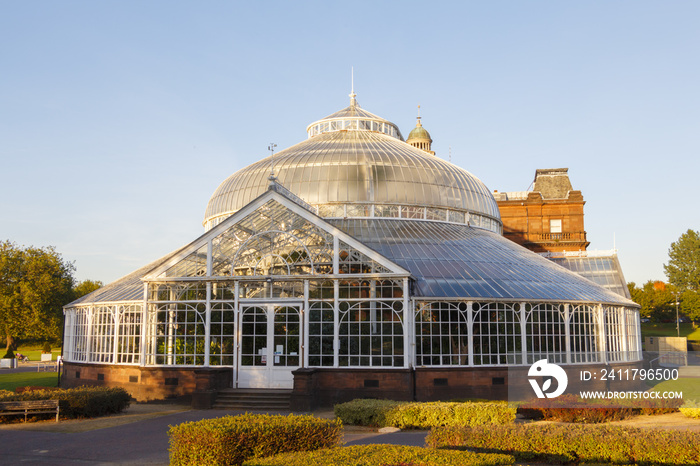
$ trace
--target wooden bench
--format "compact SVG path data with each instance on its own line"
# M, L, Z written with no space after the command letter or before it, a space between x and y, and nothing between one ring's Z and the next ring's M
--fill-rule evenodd
M8 401L0 402L0 416L11 415L24 415L26 423L28 414L56 414L56 422L59 422L59 400L31 400L29 401Z

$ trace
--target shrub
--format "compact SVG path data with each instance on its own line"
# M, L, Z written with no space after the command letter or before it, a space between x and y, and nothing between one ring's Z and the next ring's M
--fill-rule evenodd
M363 446L341 447L308 452L287 453L265 458L258 458L245 461L243 466L305 466L312 465L335 466L433 466L444 465L448 466L501 465L513 464L515 459L511 455L476 453L466 451L446 450L440 450L417 447L394 445L367 445Z
M334 406L334 412L336 417L342 420L344 424L384 427L388 425L386 419L386 413L403 403L402 402L387 400L363 399L356 399L349 402L339 404Z
M15 389L15 393L19 394L27 392L40 391L42 390L47 391L54 391L61 390L60 388L56 387L34 386L25 386L21 387L18 387Z
M14 359L15 357L13 350L11 349L12 348L8 349L2 359Z
M677 412L681 401L673 399L663 400L621 400L612 405L607 405L605 400L584 400L576 395L564 395L551 399L541 399L521 404L518 408L518 413L527 418L551 420L566 422L597 423L620 420L641 414L652 415Z
M455 447L475 449L482 451L511 453L520 461L536 460L540 461L564 463L573 461L623 464L634 463L642 465L675 464L698 464L700 460L700 433L684 431L639 429L613 426L563 425L531 425L515 424L510 426L446 427L433 429L426 439L426 445L432 447Z
M504 424L512 422L515 418L516 410L500 402L470 402L466 403L448 402L410 403L385 400L354 400L347 403L336 405L334 411L337 417L347 424L378 426L382 427L389 426L405 429L409 428L426 429L433 427L448 425L466 425L470 426L486 424Z
M236 416L230 416L170 426L168 434L170 438L170 465L240 465L246 459L273 455L285 452L312 450L340 445L342 424L338 419L334 421L316 418L309 415L259 415L247 414Z
M50 389L26 391L19 393L15 393L6 391L0 392L0 401L19 401L55 399L59 400L60 413L63 418L82 418L97 417L120 412L127 408L130 404L130 395L123 388L99 387L79 387L71 389Z
M45 342L42 349L42 353L51 353L51 346L49 342Z
M700 419L700 403L694 402L687 402L680 408L680 412L685 416L689 418L696 419Z

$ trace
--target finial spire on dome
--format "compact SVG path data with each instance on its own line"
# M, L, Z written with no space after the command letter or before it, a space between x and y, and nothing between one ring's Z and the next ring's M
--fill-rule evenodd
M349 96L351 98L350 103L351 106L357 106L356 95L354 91L354 67L351 67L351 92Z
M278 146L274 143L270 143L268 147L268 149L271 153L271 168L270 175L268 179L271 181L277 180L274 174L274 149Z
M417 122L416 126L419 127L421 127L422 126L420 112L420 103L418 106L418 111Z

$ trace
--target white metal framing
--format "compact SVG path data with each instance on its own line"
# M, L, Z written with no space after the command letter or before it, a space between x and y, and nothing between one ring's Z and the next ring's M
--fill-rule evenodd
M348 335L340 335L341 320L353 306L370 306L370 327L376 329L382 320L377 320L376 309L390 307L402 329L400 346L392 340L392 357L400 356L403 360L400 368L416 364L417 342L421 336L416 312L428 302L451 302L458 307L466 302L467 310L464 314L468 331L466 361L462 350L455 365L470 366L527 364L543 355L556 358L557 362L584 363L638 360L641 350L638 311L619 306L579 303L530 302L464 299L439 299L423 300L410 296L409 272L275 191L268 191L195 241L145 277L142 301L86 304L66 309L66 361L120 364L202 366L223 365L220 354L211 352L212 338L222 338L229 335L212 334L212 306L226 306L233 311L234 342L230 356L234 362L240 359L240 309L243 304L263 301L240 300L241 285L250 281L297 282L303 289L303 296L299 296L301 329L300 366L309 367L309 308L321 300L309 298L309 280L333 282L333 298L325 300L333 311L333 343L332 366L321 363L321 367L340 367L339 348ZM213 239L272 200L332 236L332 274L315 274L313 264L310 274L289 275L213 276ZM161 355L157 354L157 339L167 338L158 334L157 312L165 312L172 317L183 306L195 309L203 327L201 355L195 350L189 363L177 364L178 353L170 350ZM358 253L353 261L369 261L378 265L382 273L343 274L341 268L344 263L338 256L343 244ZM350 299L341 298L341 293L353 279L372 282L369 295ZM402 290L401 297L383 298L377 296L376 283L388 280L395 281ZM182 277L169 277L162 275L181 261L189 261L180 270L191 271L203 266L203 273ZM212 288L216 285L233 287L233 297L226 299L215 299ZM149 295L149 286L159 285L171 290L168 299ZM546 314L547 321L538 320L539 328L535 333L532 315ZM477 342L473 329L479 324L487 334ZM177 298L191 286L198 298ZM172 321L160 323L162 328L193 324ZM140 313L140 319L122 320L127 308L130 314ZM535 353L528 345L534 338L542 339ZM292 235L310 257L311 253L301 239ZM379 337L399 337L393 331L386 335L380 330ZM545 329L553 325L559 329L552 335ZM105 311L112 314L111 324L107 321ZM369 367L359 364L342 367ZM219 358L218 364L211 364L214 357ZM156 356L163 356L166 360L156 361ZM121 350L131 346L128 354ZM330 354L313 355L330 358ZM555 311L558 319L550 319ZM322 338L332 338L324 333Z

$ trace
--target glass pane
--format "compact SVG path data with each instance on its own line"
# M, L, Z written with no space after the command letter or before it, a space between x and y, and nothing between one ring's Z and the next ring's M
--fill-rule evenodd
M300 324L298 308L290 306L275 306L274 336L274 366L299 366L299 346Z

